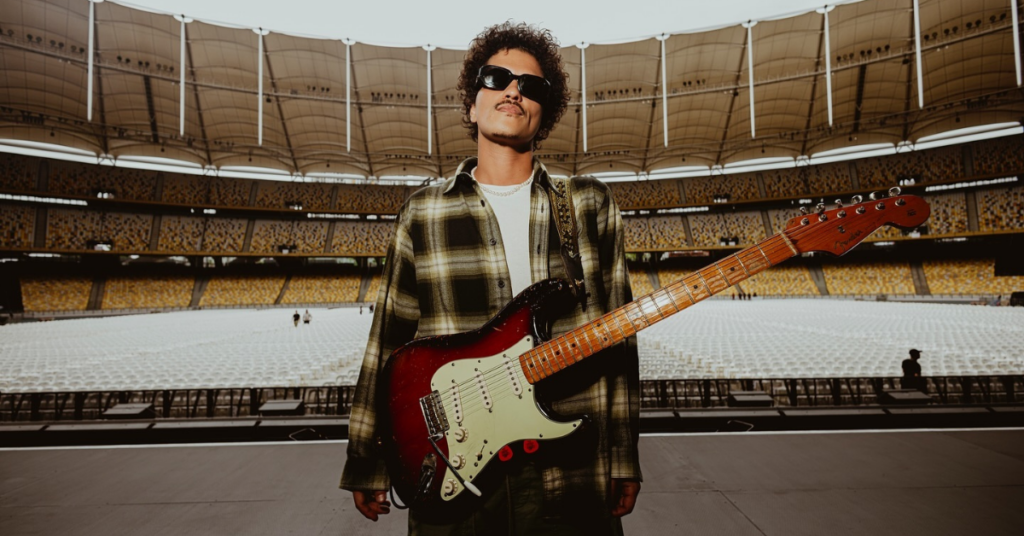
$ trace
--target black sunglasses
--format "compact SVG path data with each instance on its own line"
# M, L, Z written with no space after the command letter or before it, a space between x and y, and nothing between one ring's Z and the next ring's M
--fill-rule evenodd
M541 104L545 104L550 90L550 82L539 76L527 74L516 75L507 69L499 66L485 65L480 68L477 79L478 86L500 91L505 89L514 80L518 81L518 90L523 96Z

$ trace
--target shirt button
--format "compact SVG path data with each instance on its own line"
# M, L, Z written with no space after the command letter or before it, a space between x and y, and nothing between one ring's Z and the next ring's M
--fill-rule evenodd
M495 246L497 242L496 239L492 238L489 241L490 245Z
M505 287L505 283L503 280L499 280L498 283L499 288L503 288Z

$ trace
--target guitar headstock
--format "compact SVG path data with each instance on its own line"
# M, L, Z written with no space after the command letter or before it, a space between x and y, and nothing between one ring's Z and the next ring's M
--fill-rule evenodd
M883 225L888 225L909 229L919 226L927 220L930 214L930 207L922 198L911 195L901 195L898 187L889 189L889 197L874 191L866 202L858 195L853 197L851 206L843 206L839 199L835 208L826 211L824 204L818 204L816 212L803 214L789 220L784 233L799 252L827 252L839 256L850 250Z

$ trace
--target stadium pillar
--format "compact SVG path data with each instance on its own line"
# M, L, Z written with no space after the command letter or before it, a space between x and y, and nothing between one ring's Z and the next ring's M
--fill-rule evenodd
M754 79L753 68L754 70L753 59L753 50L752 27L756 25L758 21L748 21L742 25L747 31L747 48L748 70L749 94L751 137L756 138L755 117Z
M833 112L831 70L831 60L829 18L828 13L833 10L835 6L830 6L826 6L815 11L823 14L824 18L823 24L824 30L825 57L826 67L826 85L827 109L829 126L833 126Z
M582 97L581 102L581 111L583 143L583 150L585 154L588 150L587 133L587 117L586 113L587 107L587 98L586 69L585 50L590 44L582 42L576 45L581 50L581 93Z

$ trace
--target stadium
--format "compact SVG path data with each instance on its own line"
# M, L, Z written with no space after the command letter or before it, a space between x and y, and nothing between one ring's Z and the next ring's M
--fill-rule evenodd
M861 0L625 40L561 43L571 98L567 112L536 153L553 177L591 176L608 185L623 217L629 283L635 297L689 296L638 336L644 490L625 527L633 533L791 534L937 534L966 530L1008 535L1020 529L1013 515L1024 494L1024 260L1024 107L1019 0ZM0 532L143 533L157 529L200 534L368 531L338 488L354 393L398 213L413 192L449 178L478 148L463 126L464 107L457 86L466 48L302 34L219 22L108 0L13 0L0 7L0 430ZM873 213L893 211L848 248L794 248L777 264L766 243L864 207ZM923 384L906 390L900 365L911 348L922 350ZM742 278L722 269L758 250L771 268ZM926 204L928 219L904 226L893 209L905 202ZM380 528L404 534L404 519L393 514Z

